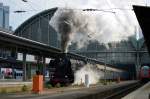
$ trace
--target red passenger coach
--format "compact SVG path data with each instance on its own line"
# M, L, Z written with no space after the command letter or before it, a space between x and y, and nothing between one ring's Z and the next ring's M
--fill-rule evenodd
M143 66L142 68L141 66L140 73L140 80L145 82L150 80L150 67L148 66Z

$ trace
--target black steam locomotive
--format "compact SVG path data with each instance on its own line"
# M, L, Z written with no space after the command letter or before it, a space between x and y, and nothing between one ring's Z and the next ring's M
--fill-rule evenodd
M49 66L50 77L50 81L49 81L52 86L55 86L56 84L60 84L64 86L65 86L74 82L74 73L71 66L71 62L69 58L65 55L62 56L64 57L57 57L57 58L50 61Z

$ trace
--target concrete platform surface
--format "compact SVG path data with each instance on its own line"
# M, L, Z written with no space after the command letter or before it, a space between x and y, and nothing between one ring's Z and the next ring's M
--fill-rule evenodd
M32 85L32 82L28 81L29 82L24 82L20 80L0 80L0 88L3 87L10 87L17 86L28 85Z
M126 81L124 82L123 82L111 85L103 86L105 85L99 85L93 86L89 88L83 87L79 88L78 86L78 88L68 87L53 89L46 90L40 94L24 93L8 94L2 94L0 95L0 99L78 99L82 97L88 96L93 94L103 92L105 90L107 90L121 86L123 86L129 84L135 83L137 81Z
M143 86L135 91L122 98L123 99L150 99L149 97L150 91L150 82L147 83Z

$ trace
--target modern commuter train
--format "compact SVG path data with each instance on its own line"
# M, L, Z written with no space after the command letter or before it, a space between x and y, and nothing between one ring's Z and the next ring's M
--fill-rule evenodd
M150 80L150 67L148 66L143 66L140 68L140 72L139 75L140 79L142 82L146 82Z

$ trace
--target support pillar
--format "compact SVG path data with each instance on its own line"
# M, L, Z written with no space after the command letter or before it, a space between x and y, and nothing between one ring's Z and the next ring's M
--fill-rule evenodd
M41 73L40 66L40 56L37 56L37 64L36 71L40 71Z
M140 78L139 77L140 64L140 57L139 52L137 52L136 65L136 79Z
M136 59L136 79L140 78L139 77L139 73L140 67L141 64L140 63L140 55L139 51L140 51L139 41L137 41L137 46Z
M12 70L12 79L16 79L15 74L15 70L14 65L13 63Z
M26 53L23 53L23 81L26 81L27 80L27 76L26 73L27 75L26 70Z
M106 72L107 58L107 51L105 54L104 67L104 79L105 81L104 81L106 85Z
M0 79L2 79L2 75L1 68L0 66Z
M45 81L45 77L46 69L46 59L47 58L43 57L43 66L42 64L43 68L43 72L42 70L43 77L44 82Z
M27 79L31 79L31 64L29 62L27 65Z
M16 49L11 49L11 55L12 56L8 57L12 62L11 61L12 73L12 79L13 79L17 78L15 76L15 68L17 56L17 49L15 48Z

